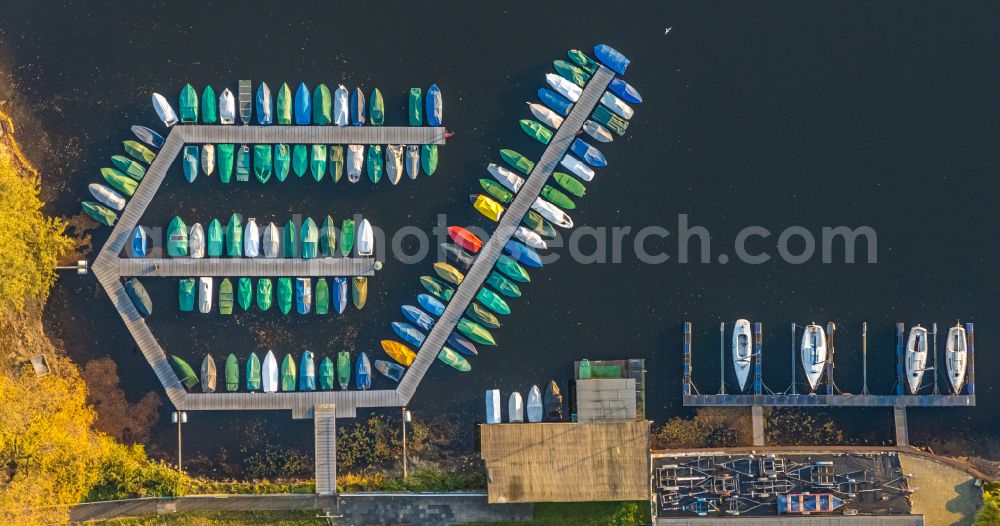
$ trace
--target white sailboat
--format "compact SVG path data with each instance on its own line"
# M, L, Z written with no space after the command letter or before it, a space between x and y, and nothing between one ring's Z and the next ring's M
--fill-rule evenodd
M196 259L205 258L206 244L204 229L200 223L196 223L189 229L189 256Z
M539 213L546 219L552 222L553 224L562 228L573 228L573 222L569 215L559 208L550 202L538 196L530 207Z
M347 152L347 174L349 182L354 183L358 182L362 173L363 165L365 156L364 153L364 146L360 145L348 145Z
M510 395L508 405L509 423L519 423L524 422L524 410L523 401L520 393L515 391Z
M541 104L531 102L527 103L532 114L542 123L554 129L559 128L565 119L552 110Z
M276 225L272 222L264 229L263 240L263 249L264 257L269 258L274 258L279 257L280 239L280 234Z
M598 142L607 143L613 141L613 136L610 131L600 124L590 120L586 120L583 126L583 129L587 134Z
M539 234L523 226L518 226L514 234L516 239L524 243L531 248L543 250L548 248L546 243Z
M346 126L348 123L348 93L344 85L340 84L334 93L334 105L333 112L334 124L337 126Z
M261 368L262 392L269 393L277 392L279 376L278 366L276 360L272 351L268 351L263 361Z
M250 258L257 258L260 254L260 237L259 230L254 218L249 218L248 222L244 229L243 248L244 256Z
M519 176L508 169L495 163L490 163L487 168L489 173L499 182L505 187L512 192L517 193L524 183L524 179Z
M403 169L402 156L404 151L404 147L400 145L387 145L386 150L385 166L386 170L386 175L390 182L395 186L401 180Z
M213 278L209 277L200 277L198 282L199 304L199 311L204 314L207 314L211 312L212 305L213 283Z
M420 170L420 146L414 145L408 145L406 148L406 152L405 165L407 176L412 180L418 177Z
M358 230L357 249L359 256L371 256L374 250L374 239L372 227L370 223L367 219L363 219Z
M968 350L968 343L966 331L959 323L955 326L949 329L948 338L945 351L946 367L950 383L955 394L959 394L965 379L967 366Z
M219 97L218 103L219 119L221 124L234 124L236 116L235 101L233 93L226 87Z
M177 123L179 120L173 109L165 97L158 93L152 93L152 103L158 116L163 122L165 126L170 127Z
M95 183L88 184L89 191L98 201L112 209L118 211L122 211L126 204L126 199L114 190L106 186Z
M537 385L533 385L529 392L527 402L527 415L528 421L533 423L542 421L543 415L543 408L541 392Z
M738 319L735 324L732 337L732 357L735 370L741 392L745 389L746 384L752 364L752 334L750 322L745 319Z
M584 181L588 182L593 180L595 174L594 170L589 167L571 154L566 154L560 162L561 165L571 171L575 175Z
M827 358L826 338L824 329L820 326L814 323L806 327L802 338L801 347L801 357L803 368L810 386L811 390L815 390L821 378L826 364Z
M632 108L626 103L609 91L605 91L600 100L600 103L605 106L619 116L627 120L633 116L634 112Z
M582 88L568 80L554 73L550 73L545 76L547 82L556 92L570 100L572 102L577 102L582 94Z
M205 144L202 148L200 162L202 171L206 175L210 175L214 172L215 162L215 146L212 144Z
M928 334L927 330L919 325L917 325L910 330L905 350L905 372L910 393L917 394L921 385L924 372L926 365L928 349Z

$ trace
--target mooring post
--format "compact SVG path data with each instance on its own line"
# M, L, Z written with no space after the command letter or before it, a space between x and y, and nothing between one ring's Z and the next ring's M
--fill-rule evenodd
M754 393L757 397L762 395L762 323L758 322L754 322L754 356L755 360L754 371Z
M827 342L828 352L827 363L825 364L826 378L826 394L829 396L834 394L834 357L835 351L834 338L834 334L836 330L836 325L832 322L828 322L827 325Z
M682 349L684 361L683 368L683 377L682 394L686 396L692 394L691 383L692 366L691 353L692 331L692 326L691 322L684 322L683 329L683 342Z
M897 395L902 396L904 392L905 379L904 374L904 360L903 353L904 345L903 341L905 328L903 323L896 323L896 346L897 362L896 366L897 378L897 387L896 389Z
M868 395L869 393L867 382L867 322L863 322L862 327L862 343L863 365L863 384L862 395Z
M938 370L937 354L937 322L932 323L932 329L933 337L932 341L933 347L933 367L932 365L933 373L933 388L932 392L935 396L940 394L938 383L938 375L937 368Z
M725 370L725 339L724 335L725 329L725 323L720 321L720 389L719 394L722 395L726 394L724 385L725 377L724 368Z
M975 390L974 386L975 380L975 364L974 359L975 355L974 346L974 327L972 322L966 324L966 332L968 353L967 366L967 375L968 379L967 384L967 395L975 395Z
M791 345L792 349L791 356L791 370L792 374L791 393L793 395L797 395L796 384L796 346L795 348L796 340L796 325L793 321L791 324Z

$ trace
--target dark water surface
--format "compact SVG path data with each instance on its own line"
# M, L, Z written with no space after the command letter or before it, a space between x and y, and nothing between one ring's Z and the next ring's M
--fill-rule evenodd
M134 124L159 125L148 99L153 90L174 99L184 83L234 89L242 77L267 82L275 93L281 82L376 87L386 96L387 123L403 124L406 89L438 83L444 93L446 126L458 134L442 150L438 173L396 186L299 181L221 185L215 176L186 184L177 164L142 222L163 227L175 213L191 223L239 213L282 223L292 214L342 217L361 212L390 234L409 224L430 230L442 212L454 223L490 226L466 204L500 147L512 147L534 158L543 150L516 128L546 73L565 50L609 42L633 59L626 78L645 95L625 137L602 147L609 160L571 215L579 226L660 226L676 233L679 213L712 232L712 264L678 264L676 235L647 245L673 256L666 264L641 264L629 248L619 264L580 264L566 259L533 275L496 336L501 345L472 360L473 372L461 375L439 363L430 368L412 403L416 415L445 414L468 424L481 418L483 389L522 390L553 377L567 379L574 358L646 358L649 416L658 421L689 412L680 405L681 321L694 321L697 330L696 381L704 393L718 390L718 322L744 317L766 324L765 382L782 391L790 380L788 322L838 322L838 383L846 392L861 390L860 323L869 321L869 385L872 392L888 393L894 382L894 324L977 322L978 408L911 411L911 425L993 432L1000 414L992 384L1000 363L993 351L998 318L995 196L1000 162L996 6L917 4L842 5L826 3L599 3L490 5L465 3L248 4L168 3L153 5L9 3L0 9L1 60L23 106L15 109L29 153L43 171L52 213L70 216ZM222 360L228 353L363 350L376 357L401 304L415 302L419 275L431 273L430 260L412 267L391 261L371 282L367 309L323 318L241 313L231 319L176 312L176 282L146 280L157 306L151 325L164 347L197 365L206 351ZM128 396L162 390L93 277L64 276L56 288L47 315L49 329L79 362L108 355L116 361ZM797 224L818 235L824 226L872 226L878 235L877 264L834 263L737 263L732 250L735 234L748 225L762 225L776 234L753 247L773 253L777 232ZM258 421L275 441L311 449L312 426L282 413L248 414L192 414L185 441L189 452L209 452L241 442L242 422ZM890 412L882 409L836 413L857 440L888 441ZM166 406L153 446L174 447ZM105 228L94 235L98 247L108 235Z

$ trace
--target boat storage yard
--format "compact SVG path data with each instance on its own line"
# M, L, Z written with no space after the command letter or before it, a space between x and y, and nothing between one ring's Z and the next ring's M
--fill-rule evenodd
M273 352L240 363L232 353L221 368L210 355L203 359L200 376L182 357L166 354L144 319L154 314L151 299L138 278L178 278L179 310L231 314L253 308L268 310L274 297L282 314L327 314L331 297L337 314L344 311L348 287L357 308L364 307L368 278L381 267L370 221L356 214L340 223L328 216L321 229L312 218L293 218L280 230L273 224L257 226L252 217L233 214L223 228L221 219L190 226L175 215L162 247L139 222L177 158L189 183L217 172L222 184L247 183L252 172L260 184L310 173L317 184L327 176L336 184L345 170L352 184L365 172L373 185L385 176L395 187L405 174L411 179L436 170L438 150L449 134L441 124L442 93L435 84L425 94L418 88L410 89L409 126L385 126L381 92L374 90L368 104L360 90L297 87L294 97L288 85L282 85L275 102L266 84L258 84L256 97L250 80L239 80L236 98L227 87L219 96L208 86L200 97L189 84L181 90L177 113L163 95L153 94L153 107L170 131L165 137L145 126L132 127L139 141L124 141L127 157L119 155L100 173L109 186L94 183L89 187L96 200L82 203L85 213L113 228L92 268L177 410L291 410L293 418L316 418L317 494L336 492L335 419L355 417L357 407L406 406L435 357L459 371L469 370L476 346L497 344L489 329L500 328L497 316L509 313L508 298L517 298L528 277L524 267L541 268L540 251L556 226L571 229L573 222L563 210L576 208L564 191L581 198L596 168L607 165L602 153L576 136L583 132L602 143L624 134L633 111L626 102L642 102L637 91L620 79L630 61L604 44L594 47L596 61L578 50L568 52L571 62L557 60L538 95L543 103L530 106L535 119L520 120L521 130L545 147L535 162L514 150L501 150L501 157L511 168L491 164L487 170L497 181L479 180L485 193L469 197L475 210L498 224L488 238L456 226L448 231L454 243L447 253L466 273L444 260L433 265L439 279L426 275L419 279L428 292L417 297L420 307L402 306L408 323L392 323L392 329L402 341L382 340L381 347L393 361L375 360L374 369L398 384L394 389L371 389L372 367L364 351L353 364L340 353L335 367L329 355L317 369L312 352L285 356L279 368ZM353 390L344 379L354 372ZM561 189L545 184L551 177ZM573 175L555 172L560 165Z

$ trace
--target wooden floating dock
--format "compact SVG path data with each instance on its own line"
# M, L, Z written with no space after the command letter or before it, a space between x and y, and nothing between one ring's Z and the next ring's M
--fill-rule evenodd
M294 277L317 276L372 276L374 261L370 258L268 259L260 258L192 259L136 259L119 257L136 226L165 179L171 165L187 143L382 144L445 144L444 127L297 126L174 125L166 139L92 265L93 272L105 290L143 355L157 376L172 404L180 410L290 410L295 418L312 418L316 404L330 404L340 418L354 417L357 407L399 407L404 403L395 390L361 391L325 391L278 393L188 393L180 383L168 361L166 354L126 293L121 278L131 276L283 276Z
M404 404L409 402L427 370L434 360L495 265L506 244L513 236L514 232L549 178L571 146L577 131L581 129L614 76L613 72L602 65L586 85L581 96L554 135L520 190L509 205L500 220L496 229L480 250L472 266L418 351L416 358L396 388Z
M187 258L156 259L151 258L119 258L119 276L156 277L185 277L218 276L259 277L276 276L301 277L373 276L375 262L374 258L324 258L302 259L232 258L191 259Z

